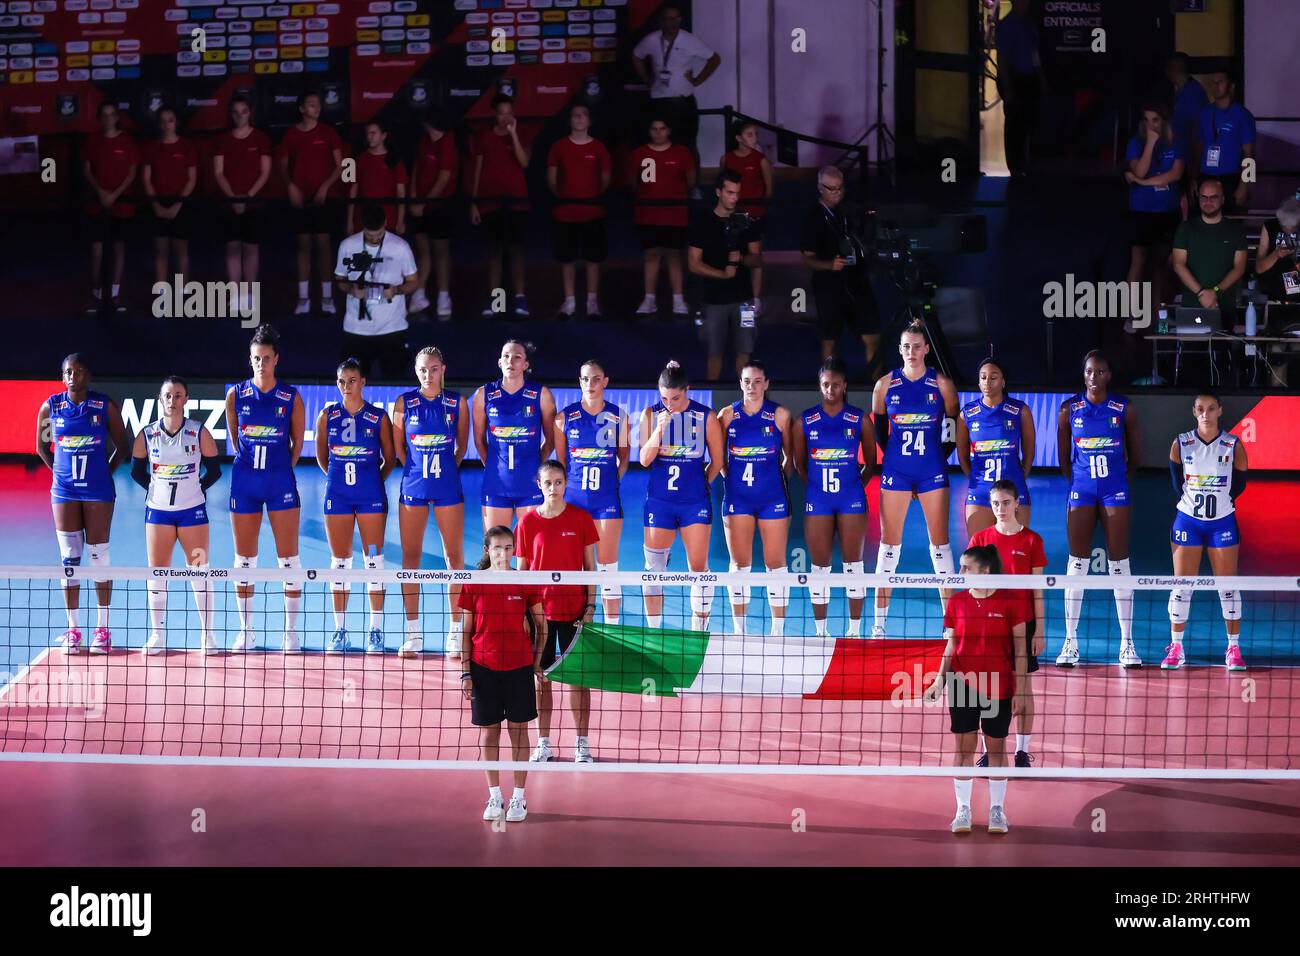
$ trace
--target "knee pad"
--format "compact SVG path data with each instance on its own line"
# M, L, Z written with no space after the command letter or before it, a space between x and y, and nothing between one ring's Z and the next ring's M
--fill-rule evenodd
M600 588L600 594L603 599L617 599L621 598L621 587L616 584L602 584ZM618 571L618 561L607 563L597 563L597 570L602 573L613 573Z
M1127 577L1131 575L1129 564L1129 559L1122 559L1118 560L1108 560L1108 571L1109 575L1118 577L1123 576ZM1122 593L1127 594L1132 592L1126 590L1121 592L1117 589L1116 594Z
M931 544L930 553L933 568L936 574L948 575L954 573L954 568L952 550L950 544L936 545Z
M829 602L831 589L829 585L824 585L810 584L808 588L811 603L815 605L827 605ZM830 573L832 568L828 566L824 567L820 566L812 566L811 570L814 575Z
M336 570L351 569L353 566L353 557L349 556L345 558L331 557L331 569ZM350 583L345 581L331 581L329 587L332 592L348 592L350 589Z
M385 565L384 559L383 555L372 555L365 558L366 570L383 570ZM385 589L382 581L367 581L367 593L374 593L381 592Z
M789 586L783 583L774 585L768 585L766 590L769 608L786 608L789 602ZM785 566L767 567L767 573L785 574L788 570Z
M1231 590L1220 590L1219 595L1224 619L1228 621L1236 621L1242 618L1242 603L1240 591Z
M1189 615L1192 593L1191 589L1175 589L1171 592L1168 604L1168 614L1172 624L1186 624Z
M650 572L663 572L667 567L671 549L661 549L644 546L643 550L645 558L645 571ZM643 589L644 596L662 596L662 586L658 584L646 584Z
M693 585L690 590L690 600L692 611L697 616L708 617L711 605L713 585Z
M84 532L56 532L61 561L64 567L75 567L80 566L84 547ZM66 576L62 582L62 587L67 588L71 582Z
M1089 557L1072 555L1068 558L1066 573L1067 576L1078 576L1087 574L1090 561Z
M886 544L882 542L879 548L876 567L876 574L893 574L897 568L901 553L901 544Z
M256 566L256 557L248 557L236 555L233 567L237 570L248 569L252 568ZM237 587L246 587L251 586L251 582L246 580L236 580L235 583Z
M742 604L748 604L750 587L747 585L730 585L729 590L730 596L733 603ZM731 561L729 565L729 572L735 574L745 574L751 572L749 567L740 567L735 561Z
M108 541L100 544L87 545L86 550L89 566L96 568L105 568L110 565L109 546ZM105 583L110 579L107 577L95 577L95 583Z
M851 599L865 599L867 590L866 585L851 585L846 588L847 597ZM859 561L855 562L846 562L844 565L844 574L861 575L865 573L864 562Z
M295 555L278 559L278 566L282 569L296 569L301 567L301 563L298 555ZM294 591L301 591L303 585L303 581L300 577L292 576L286 578L283 583L283 589L285 592Z

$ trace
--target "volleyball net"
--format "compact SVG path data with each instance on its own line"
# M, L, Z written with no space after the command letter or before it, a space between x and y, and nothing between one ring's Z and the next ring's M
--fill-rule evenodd
M464 664L445 653L454 618L449 592L469 584L505 585L522 596L544 587L595 585L595 612L546 675L556 759L528 770L947 775L971 771L953 766L949 704L966 691L989 718L1013 696L964 673L927 696L946 648L939 588L1041 589L1044 600L1040 669L1029 677L1032 724L1016 704L1005 749L1032 754L1032 766L988 771L1002 775L1300 778L1299 578L1182 578L1133 576L1118 597L1111 577L641 572L560 572L0 567L0 759L171 762L329 762L394 767L485 767L461 678ZM590 690L590 764L573 763L578 690ZM1059 668L1067 599L1079 600L1077 666ZM1142 668L1120 668L1117 605L1131 607L1133 640ZM1185 621L1180 669L1165 669L1172 606ZM70 624L64 596L76 593L82 646L75 655L57 642ZM886 636L871 638L877 587L890 589ZM1243 671L1224 666L1229 621L1235 612ZM99 620L107 620L113 645L108 653L92 653ZM237 652L243 613L257 642ZM331 648L341 624L349 634L350 650ZM253 585L241 610L234 576ZM103 577L113 584L106 612L99 608ZM376 622L385 642L366 647ZM144 650L155 631L165 646ZM285 651L286 622L295 631Z

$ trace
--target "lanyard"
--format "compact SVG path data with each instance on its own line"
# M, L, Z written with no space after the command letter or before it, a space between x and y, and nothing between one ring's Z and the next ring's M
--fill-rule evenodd
M665 43L665 39L661 30L661 49L662 59L661 70L666 70L671 53L674 47L679 34L674 36L670 42Z
M370 281L375 281L374 270L378 263L382 252L382 247L386 237L386 229L385 234L381 239L378 245L374 258L376 262L368 271L370 274ZM366 244L363 238L363 252L367 244Z

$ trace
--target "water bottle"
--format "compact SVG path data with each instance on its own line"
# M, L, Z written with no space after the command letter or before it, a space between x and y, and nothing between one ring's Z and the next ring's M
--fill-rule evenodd
M1168 334L1169 329L1168 320L1168 309L1162 308L1158 310L1157 334L1164 335Z
M1245 335L1248 337L1253 337L1257 335L1257 316L1255 302L1249 301L1245 314Z

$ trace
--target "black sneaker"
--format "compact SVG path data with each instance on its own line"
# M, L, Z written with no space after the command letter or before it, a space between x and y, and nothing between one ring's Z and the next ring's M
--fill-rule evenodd
M113 296L111 300L112 311L116 314L125 314L127 310L126 306L119 296Z
M1017 768L1027 768L1032 767L1033 761L1033 757L1030 753L1019 750L1015 753L1014 760L1014 766Z
M984 752L978 759L975 765L980 768L987 768L989 764L988 752Z
M84 314L91 315L99 315L103 310L104 303L102 298L98 296L92 296L89 301Z

